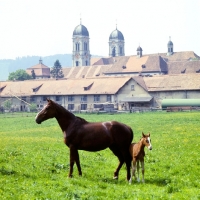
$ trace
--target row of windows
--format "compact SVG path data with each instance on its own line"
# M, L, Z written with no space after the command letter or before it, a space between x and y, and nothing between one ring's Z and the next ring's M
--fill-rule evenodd
M80 43L76 43L75 45L76 47L76 51L80 51ZM88 49L88 45L85 41L84 43L84 47L83 45L85 51L89 50Z
M73 102L75 100L75 96L73 95L69 95L67 98L68 102ZM94 98L94 102L96 102L100 101L100 95L94 95L93 98ZM81 101L86 102L87 102L87 95L82 95L80 98ZM111 102L111 95L107 95L107 100L105 101ZM33 102L36 101L36 97L34 96L32 96L30 100ZM56 101L61 101L61 97L63 96L56 96L56 100L55 98ZM46 101L46 98L48 97L44 96L42 98L43 101ZM25 101L26 101L26 97L21 98Z
M73 102L75 100L75 96L73 95L69 95L67 98L69 102ZM94 95L93 97L95 102L101 101L100 100L100 95ZM87 99L87 95L82 95L80 99L81 101L85 101L86 103ZM34 96L33 95L30 99L31 103L32 102L36 101L36 97ZM107 95L107 100L105 101L111 102L111 95ZM61 101L61 97L63 96L56 96L55 100L57 101ZM135 90L135 86L133 85L131 85L131 91L134 91ZM46 98L48 97L44 96L42 98L43 101L46 101ZM22 97L22 100L26 101L27 99L27 97Z
M74 110L74 104L68 104L67 109L70 110ZM81 105L80 109L83 110L87 110L87 104L81 104ZM37 108L43 108L43 105L37 105Z
M74 110L74 104L68 104L68 108L66 109L70 110ZM81 104L81 108L79 109L83 110L87 110L87 104Z
M116 55L116 47L113 47L112 52L112 56L115 57ZM123 48L121 47L119 47L119 54L123 54Z
M76 66L79 66L79 61L76 61ZM88 66L88 61L85 61L85 66Z

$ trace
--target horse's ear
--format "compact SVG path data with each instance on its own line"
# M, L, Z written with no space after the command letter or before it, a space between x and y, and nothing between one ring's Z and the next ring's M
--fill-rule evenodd
M142 131L142 136L145 137L145 135Z
M47 102L50 103L52 101L48 98L46 98Z
M150 131L148 134L148 137L150 137Z

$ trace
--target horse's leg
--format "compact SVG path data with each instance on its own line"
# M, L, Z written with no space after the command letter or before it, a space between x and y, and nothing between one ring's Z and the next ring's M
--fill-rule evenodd
M129 182L130 185L132 182L132 177L134 176L136 179L135 175L136 163L134 157L133 160L131 163L131 176Z
M127 176L127 181L129 181L131 174L130 175L131 162L132 158L130 154L129 149L126 150L128 151L123 150L122 153L124 159L126 164Z
M118 179L119 173L120 170L124 162L124 161L122 157L118 157L119 161L119 164L116 170L115 170L113 179Z
M144 171L145 173L144 166L144 160L141 161L142 173L142 182L144 183L145 182L144 179Z
M82 176L82 173L80 163L79 154L77 149L76 151L77 153L75 157L76 164L78 169L79 175L80 176Z
M139 167L140 169L139 163L140 161L138 159L137 164L137 174L138 176L137 181L140 182L139 171Z
M113 152L115 156L117 156L119 160L119 164L116 170L115 170L113 179L118 179L119 172L124 162L124 159L122 155L121 154L121 153L116 146L113 145L109 147L112 152Z
M73 171L74 162L76 162L77 167L79 172L79 175L82 175L80 163L79 158L78 150L72 145L70 147L70 168L69 177L72 177Z

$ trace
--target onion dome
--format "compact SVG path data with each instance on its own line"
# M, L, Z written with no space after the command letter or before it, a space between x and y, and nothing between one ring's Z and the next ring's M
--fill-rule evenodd
M143 51L141 47L139 46L138 45L137 51Z
M124 36L123 35L119 30L115 29L110 35L109 39L111 40L112 39L124 40Z
M89 36L89 33L87 29L84 25L80 24L81 25L76 26L73 32L73 36L79 35L80 37L80 35L83 36Z

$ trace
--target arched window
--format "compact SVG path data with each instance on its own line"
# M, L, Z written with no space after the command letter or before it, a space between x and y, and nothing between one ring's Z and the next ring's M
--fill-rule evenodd
M115 46L112 50L112 57L115 57L116 55L116 53Z
M122 47L120 45L120 54L124 53L122 51Z
M76 51L79 51L80 49L80 44L78 43L76 43Z
M77 60L76 62L76 66L79 66L79 62Z
M85 61L85 65L87 66L88 65L88 61Z
M87 44L88 43L84 42L84 50L87 51Z

